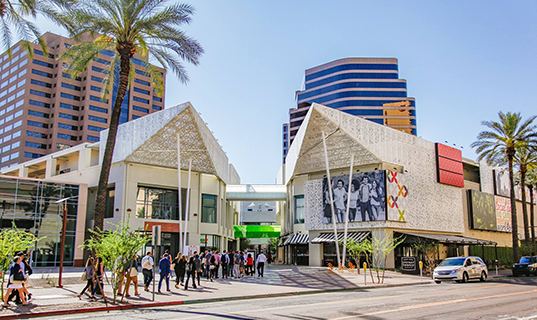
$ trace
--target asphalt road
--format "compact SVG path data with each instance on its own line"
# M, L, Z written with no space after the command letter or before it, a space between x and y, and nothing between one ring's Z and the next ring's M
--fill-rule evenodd
M537 319L537 277L521 277L519 278L506 278L483 282L433 284L402 287L362 290L343 292L301 295L284 297L195 304L179 306L152 308L104 313L92 313L57 317L53 319L93 319L97 318L122 320L155 319L161 320L172 319L293 319L328 319L332 320L355 319L500 319Z

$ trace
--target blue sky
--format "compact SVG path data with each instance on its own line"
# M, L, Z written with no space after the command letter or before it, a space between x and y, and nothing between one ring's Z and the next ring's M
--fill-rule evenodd
M295 107L294 94L301 86L305 69L343 57L396 57L399 61L400 78L407 79L409 96L416 98L418 135L428 140L463 147L463 156L475 159L475 153L469 146L482 128L480 124L482 120L496 120L498 111L521 112L524 117L537 114L537 1L236 1L196 1L188 1L197 9L192 24L183 29L202 44L206 52L198 67L186 65L191 80L188 85L180 84L170 71L167 78L166 107L190 100L212 130L241 176L243 183L274 183L282 158L281 125L288 120L288 109ZM66 34L61 29L39 18L40 30Z

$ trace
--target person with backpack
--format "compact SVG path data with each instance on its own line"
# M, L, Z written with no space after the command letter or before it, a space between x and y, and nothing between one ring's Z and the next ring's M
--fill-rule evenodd
M217 269L216 268L216 259L214 255L211 255L210 259L209 260L209 278L212 283L213 281L214 277L215 279L215 274Z
M185 286L184 290L188 290L188 283L190 278L192 277L192 284L193 288L197 288L195 281L197 273L196 266L195 262L194 261L195 257L190 257L186 265L185 269L187 277L186 279Z
M200 281L202 270L202 266L200 258L197 254L197 252L195 252L194 261L195 266L196 274L195 273L197 279L198 285L199 286L201 287Z
M226 251L224 250L220 258L222 267L222 279L227 279L228 277L228 270L229 258Z
M255 272L254 273L253 263L253 259L251 253L248 253L246 264L246 275L253 276Z
M91 257L89 257L86 263L85 269L84 270L85 276L87 283L86 285L81 292L77 295L80 300L81 300L82 295L86 292L87 289L91 288L89 292L93 291L94 285L94 275L95 275L93 267L94 259Z

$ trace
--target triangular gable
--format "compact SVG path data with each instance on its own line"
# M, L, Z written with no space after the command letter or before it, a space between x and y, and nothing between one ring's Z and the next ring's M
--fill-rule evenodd
M205 173L214 174L224 181L228 181L228 158L198 113L191 104L189 102L122 124L118 129L118 133L113 162L125 161L163 167L177 168L177 133L179 133L181 145L181 168L187 171L189 164L189 159L192 158L192 171ZM103 133L100 138L107 138ZM103 142L101 148L105 147Z
M361 166L379 164L383 161L358 141L341 128L341 120L337 113L342 113L336 110L336 118L327 116L322 109L334 110L329 108L315 104L313 104L310 109L292 145L287 157L286 168L286 181L288 181L295 175L326 170L324 154L324 149L322 141L322 131L326 136L326 141L329 165L332 170L349 167L351 154L355 154L354 162L356 166Z

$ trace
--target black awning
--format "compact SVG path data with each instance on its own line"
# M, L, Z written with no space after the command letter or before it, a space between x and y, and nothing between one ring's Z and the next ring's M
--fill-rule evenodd
M417 237L429 239L437 241L441 243L448 244L452 244L475 245L488 245L492 246L497 244L496 242L492 241L478 239L460 236L450 235L435 234L423 233L415 233L399 232L402 234Z
M314 238L311 242L316 244L323 243L331 243L335 242L335 237L334 233L321 233L318 237ZM364 232L348 232L347 235L347 239L359 242L363 241L369 234L371 232L367 231L362 231ZM344 233L342 232L338 232L338 241L340 241L344 239Z

